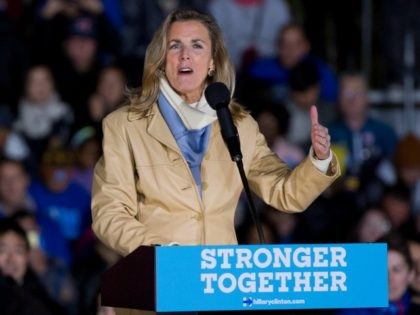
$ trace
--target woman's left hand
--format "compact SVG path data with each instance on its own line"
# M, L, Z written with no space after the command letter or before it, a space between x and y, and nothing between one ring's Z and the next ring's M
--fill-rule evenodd
M318 121L318 114L316 106L312 105L310 110L311 126L311 137L312 145L314 153L319 160L323 160L328 158L330 153L330 142L331 138L326 127L322 126Z

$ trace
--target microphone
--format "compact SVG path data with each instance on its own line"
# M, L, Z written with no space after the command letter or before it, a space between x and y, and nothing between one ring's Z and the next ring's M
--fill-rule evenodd
M221 133L229 151L232 161L238 161L242 160L242 156L239 137L237 129L233 122L233 120L228 106L230 102L230 93L228 89L224 83L220 82L215 82L208 85L204 93L206 99L208 103L216 112L219 122L221 129Z
M238 132L236 127L233 122L228 106L230 102L230 93L226 85L221 82L215 82L208 85L204 92L205 97L208 103L216 112L221 128L221 132L222 136L231 156L232 161L236 162L241 178L247 198L251 215L255 223L260 242L263 245L265 241L263 232L252 197L247 178L246 177L243 165L242 156Z

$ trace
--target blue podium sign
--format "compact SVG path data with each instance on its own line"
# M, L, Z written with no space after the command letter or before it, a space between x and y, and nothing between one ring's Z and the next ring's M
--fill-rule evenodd
M387 254L386 244L373 244L266 245L232 246L194 246L156 247L156 308L158 312L175 311L264 310L287 309L350 308L361 307L384 307L388 305Z

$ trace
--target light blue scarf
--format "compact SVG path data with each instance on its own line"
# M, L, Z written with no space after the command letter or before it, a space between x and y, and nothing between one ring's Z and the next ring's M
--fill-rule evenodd
M209 139L211 128L211 124L199 129L187 129L179 115L161 91L158 100L158 105L160 110L184 157L187 162L196 183L200 195L202 195L201 170L201 165L203 158L208 146Z

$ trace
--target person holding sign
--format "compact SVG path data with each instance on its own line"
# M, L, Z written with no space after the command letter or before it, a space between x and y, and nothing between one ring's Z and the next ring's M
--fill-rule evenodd
M93 183L92 210L94 233L108 246L123 255L127 255L141 245L167 244L193 245L206 244L237 244L234 226L234 213L243 186L238 172L231 158L221 135L216 113L208 104L204 94L206 87L213 82L222 82L228 87L230 94L234 95L235 79L234 67L228 56L219 27L211 16L187 9L171 12L157 31L147 49L141 93L132 95L129 106L122 107L106 117L103 122L103 155L96 165ZM293 171L269 149L253 118L232 99L229 106L242 143L243 164L251 189L267 203L280 210L293 213L304 211L341 173L335 156L330 149L330 137L327 129L318 123L318 113L315 105L311 109L311 131L312 147L307 157Z

